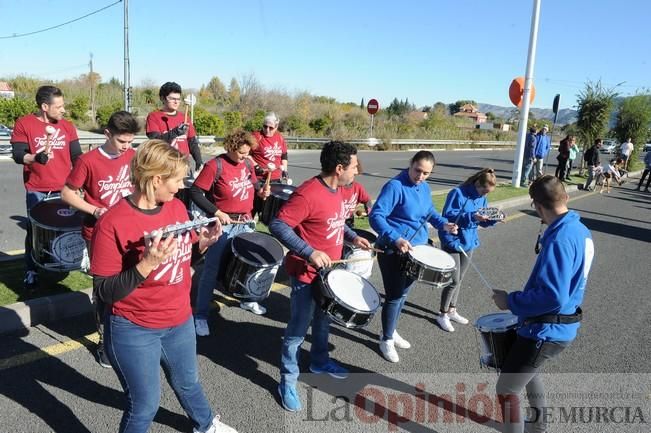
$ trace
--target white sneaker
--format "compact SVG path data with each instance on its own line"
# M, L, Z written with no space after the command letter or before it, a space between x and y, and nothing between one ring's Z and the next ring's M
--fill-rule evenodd
M461 324L465 325L469 323L469 320L458 313L456 309L455 310L451 310L448 314L450 320Z
M197 336L209 336L210 334L209 328L207 322L207 320L203 319L195 319L194 324L195 322L195 331Z
M211 426L205 432L201 432L197 429L193 429L193 433L238 433L235 429L225 424L220 421L220 415L216 415L212 422Z
M264 315L266 312L266 308L260 305L259 303L255 302L241 302L240 304L240 308L244 309L253 313L257 315Z
M393 335L393 339L395 347L402 349L409 349L411 346L410 342L401 337L397 332L398 331L394 331Z
M382 354L385 359L390 362L395 363L399 362L399 357L397 351L395 350L394 339L389 339L391 340L381 341L379 346Z
M450 332L454 332L454 328L451 323L450 320L448 313L439 313L439 315L436 319L437 322L440 327L445 331Z

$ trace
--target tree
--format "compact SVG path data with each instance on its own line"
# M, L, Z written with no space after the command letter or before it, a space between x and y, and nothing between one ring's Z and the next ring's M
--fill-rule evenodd
M229 97L229 101L232 106L235 107L240 103L241 93L240 87L236 79L232 77L229 87L228 93Z
M194 122L193 123L198 135L213 135L219 137L223 137L225 132L224 125L224 121L218 115L209 113L209 112L201 108L195 108Z
M582 91L577 96L578 107L577 120L577 127L585 149L593 143L595 139L600 137L605 134L615 98L618 94L612 89L607 89L602 86L601 81L594 82L588 81Z
M256 131L261 129L264 122L265 112L262 110L257 110L254 115L254 116L250 118L246 121L244 125L244 129L251 132Z
M70 115L71 119L74 121L85 121L88 119L89 103L89 99L86 95L77 97L70 103L66 104L66 110Z
M432 110L433 112L438 114L441 115L446 115L450 112L448 110L448 106L442 102L437 102L433 105Z
M365 102L364 98L362 98L360 104L360 109L363 109L361 110L365 109Z
M242 116L241 112L237 111L230 112L223 112L224 119L224 123L225 133L228 134L237 128L240 128L242 125Z
M229 98L229 96L224 85L218 77L214 75L210 80L206 86L206 89L211 96L217 103L221 105L225 103Z
M123 109L123 102L115 102L111 104L101 106L97 111L96 115L96 119L98 124L102 129L106 127L109 119L111 115L115 112Z
M622 143L630 137L634 144L634 148L630 158L631 162L638 160L637 155L646 142L651 124L651 95L642 95L640 94L624 100L616 116L615 134L618 139Z
M35 110L35 101L28 99L15 97L17 98L7 99L0 98L0 123L12 127L18 118L28 114Z

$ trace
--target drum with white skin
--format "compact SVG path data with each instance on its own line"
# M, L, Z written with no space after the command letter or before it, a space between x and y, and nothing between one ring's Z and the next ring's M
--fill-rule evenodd
M439 288L444 288L451 284L456 266L455 262L451 255L439 249L429 245L417 245L404 256L403 269L409 278Z

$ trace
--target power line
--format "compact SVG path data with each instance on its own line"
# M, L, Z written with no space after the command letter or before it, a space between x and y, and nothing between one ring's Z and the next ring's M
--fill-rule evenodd
M20 34L15 34L7 36L0 36L0 39L7 39L28 36L44 32L58 28L66 25L83 19L107 9L117 4L122 2L122 0L117 0L117 1L104 7L72 20L50 27L43 29L31 32Z

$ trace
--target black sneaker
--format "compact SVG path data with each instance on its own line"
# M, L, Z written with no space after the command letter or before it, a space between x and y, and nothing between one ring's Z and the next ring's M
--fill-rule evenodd
M38 275L37 271L30 270L25 273L24 282L24 287L27 292L32 293L36 291L39 288Z
M97 348L96 352L97 360L100 365L101 366L105 368L112 368L112 366L104 349L103 345L99 345Z

